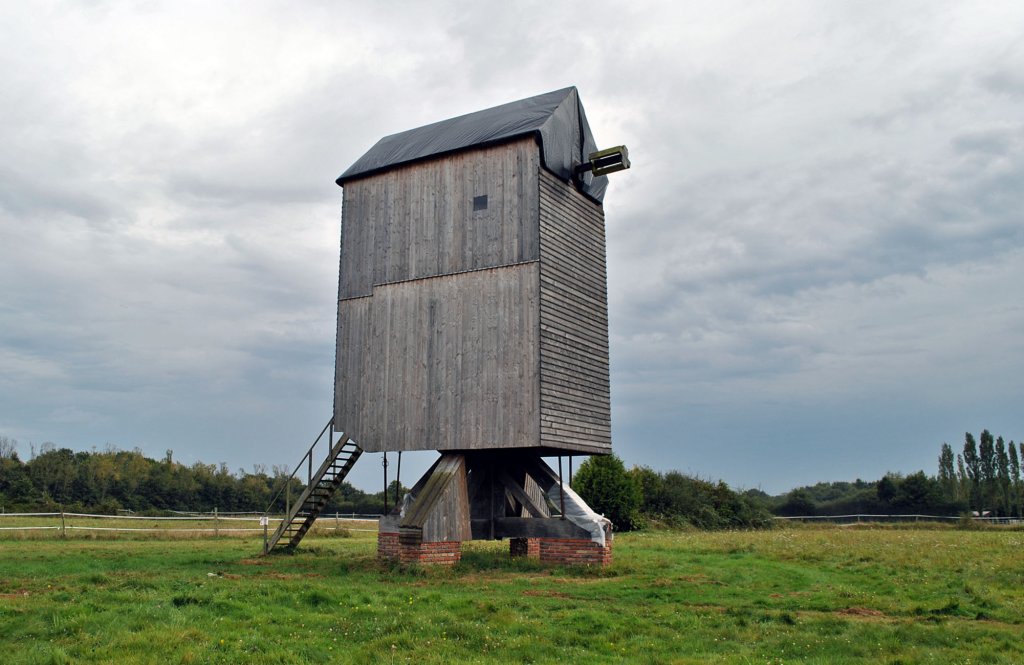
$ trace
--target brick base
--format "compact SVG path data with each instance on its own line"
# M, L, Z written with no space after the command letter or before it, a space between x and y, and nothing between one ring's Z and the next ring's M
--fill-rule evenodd
M540 546L538 538L509 538L510 557L525 557L533 559L539 558L540 554Z
M400 560L403 564L414 563L441 565L453 565L461 559L461 543L457 541L449 541L447 542L429 542L421 543L417 546L400 545Z
M538 558L542 562L563 565L583 565L606 566L612 563L611 540L604 548L588 539L522 538L510 538L510 556ZM379 532L378 537L378 558L405 564L453 565L461 559L461 542L455 542L401 543L398 533Z
M606 541L606 547L587 539L540 538L539 543L539 557L541 562L569 565L590 565L605 566L612 563L612 549L610 540Z
M388 560L399 560L399 534L396 532L386 533L388 532L378 532L378 546L377 555L379 559Z
M407 544L400 542L399 533L388 533L380 532L378 536L378 558L390 561L397 561L403 564L455 565L461 558L461 543L457 541L443 542L423 542L416 544Z

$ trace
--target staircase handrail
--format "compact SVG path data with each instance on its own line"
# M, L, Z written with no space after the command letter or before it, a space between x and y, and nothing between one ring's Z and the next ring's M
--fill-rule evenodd
M268 516L273 508L276 502L281 496L290 486L291 480L296 478L296 474L305 462L307 467L308 472L306 485L307 489L311 483L313 475L312 467L313 463L313 451L324 435L330 429L332 434L329 438L329 443L333 438L333 433L334 417L331 418L313 442L309 449L301 459L296 467L285 481L271 500L267 508L264 512L264 516ZM286 506L286 515L290 510L290 506Z

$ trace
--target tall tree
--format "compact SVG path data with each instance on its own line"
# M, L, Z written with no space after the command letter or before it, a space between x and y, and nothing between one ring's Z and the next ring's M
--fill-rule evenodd
M1006 516L1010 514L1010 484L1009 461L1003 438L1001 436L996 439L995 445L997 498L1001 515Z
M876 486L876 491L878 499L888 508L897 494L897 486L890 474L886 474L883 478L879 480Z
M956 501L957 497L956 476L954 468L954 454L950 445L944 442L941 448L941 452L939 458L939 471L938 476L939 482L946 500L951 502Z
M966 471L962 454L957 454L957 499L963 501L969 502L970 494L970 480Z
M968 431L965 435L965 441L963 451L963 458L970 483L969 503L971 507L978 511L982 510L981 503L981 467L976 443L972 434Z
M1011 504L1011 515L1019 517L1022 515L1021 479L1019 457L1018 457L1016 444L1011 440L1008 445L1008 462L1011 490L1010 488Z
M17 441L14 439L0 434L0 459L15 459L17 456Z
M997 465L993 435L985 428L980 434L978 450L981 471L982 501L982 510L987 509L992 510L996 509L998 491L997 482Z
M1017 517L1024 517L1024 440L1018 444L1020 448L1020 456L1015 455L1017 460L1016 469L1014 473L1014 481L1017 510ZM1015 448L1012 440L1009 448Z

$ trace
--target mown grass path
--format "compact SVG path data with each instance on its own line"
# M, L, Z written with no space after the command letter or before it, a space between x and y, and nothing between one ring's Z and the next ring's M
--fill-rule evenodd
M765 532L625 534L616 539L614 564L606 570L551 568L507 557L507 543L466 545L463 562L453 570L400 569L375 562L373 536L310 539L296 554L261 558L258 540L0 540L0 661L7 663L114 662L161 663L917 663L1024 663L1024 532L998 530L790 528Z

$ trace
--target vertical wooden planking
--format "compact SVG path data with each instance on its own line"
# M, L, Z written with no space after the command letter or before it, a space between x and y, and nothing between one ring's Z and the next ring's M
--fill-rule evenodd
M336 361L336 372L335 413L339 422L345 423L346 431L362 431L365 414L357 406L363 402L363 395L372 389L372 376L366 372L365 362L369 357L364 351L370 335L370 297L347 299L339 304L338 341L339 351Z
M371 323L366 340L353 357L371 357L370 368L362 379L364 385L383 386L374 392L343 392L354 404L339 406L337 412L361 424L363 431L352 434L365 450L441 450L536 446L538 387L538 309L524 309L524 301L538 300L537 262L392 284L375 287L373 297L364 299ZM356 344L354 339L340 335L339 344Z
M340 298L369 295L368 286L536 260L538 256L533 238L537 236L536 189L539 148L533 138L527 138L505 144L459 153L401 167L346 183L346 191L354 193L343 220L343 258L346 262ZM473 211L473 197L487 194L489 203L485 210Z

